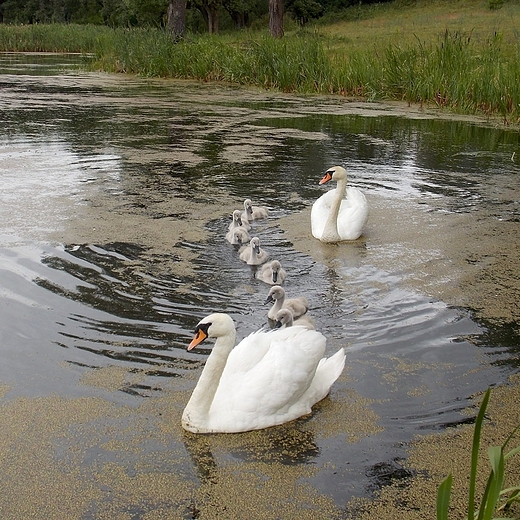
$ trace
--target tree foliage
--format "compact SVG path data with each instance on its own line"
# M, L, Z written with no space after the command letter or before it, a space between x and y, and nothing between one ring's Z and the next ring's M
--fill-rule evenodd
M287 0L285 5L286 9L298 23L300 25L304 25L312 19L317 19L324 13L324 5L318 0Z
M195 8L200 12L205 22L207 29L210 34L219 32L220 24L220 17L222 4L222 0L190 0L189 5L190 7Z
M174 34L182 36L185 30L198 31L201 27L210 32L217 32L221 29L239 29L247 27L254 23L265 25L270 8L280 17L284 12L293 17L298 23L303 24L326 13L340 10L352 5L372 3L377 0L191 0L174 0L173 6L171 0L0 0L0 22L12 24L61 23L102 24L114 27L152 26L166 27ZM278 36L283 35L283 23L280 19L272 21L276 27L269 27ZM172 7L178 18L173 19L177 24L172 28ZM189 14L184 18L183 8L188 8ZM187 24L183 32L182 23Z

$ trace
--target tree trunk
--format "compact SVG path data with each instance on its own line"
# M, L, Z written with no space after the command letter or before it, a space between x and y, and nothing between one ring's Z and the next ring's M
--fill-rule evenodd
M271 36L275 38L279 38L283 37L284 33L283 26L283 15L284 7L283 0L269 0L269 28Z
M186 0L169 0L167 15L167 25L170 35L176 40L185 36L186 30Z
M202 15L207 27L209 34L215 34L219 32L220 10L220 4L217 4L204 2L204 4L200 5L196 5L196 7Z
M248 17L249 13L240 11L228 10L228 12L232 20L235 30L239 30L243 29L248 26Z
M219 5L212 4L208 4L204 6L203 14L207 25L209 35L210 34L217 34L219 31L219 22L220 20Z

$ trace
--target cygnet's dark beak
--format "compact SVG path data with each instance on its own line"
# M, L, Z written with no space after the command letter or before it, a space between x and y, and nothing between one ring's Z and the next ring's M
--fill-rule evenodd
M257 244L256 244L253 246L256 253L256 254L260 254L260 246Z
M264 305L268 303L273 303L274 301L273 297L271 296L273 295L268 295L267 299L265 300Z
M280 320L277 320L274 325L275 330L277 328L281 328L283 324L282 323Z
M272 277L273 283L276 283L277 281L278 275L278 271L273 271L273 275Z

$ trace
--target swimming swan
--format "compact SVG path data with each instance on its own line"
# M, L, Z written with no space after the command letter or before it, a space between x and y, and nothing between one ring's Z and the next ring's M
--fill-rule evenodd
M228 230L228 232L232 232L234 229L238 228L242 228L248 231L252 228L251 227L248 221L241 218L241 211L239 210L234 210L233 214L232 215L232 221L229 225Z
M320 185L332 180L337 180L337 187L329 191L317 199L311 209L311 225L312 235L323 242L336 242L346 240L355 240L359 237L368 218L368 206L365 196L358 188L352 187L347 188L347 174L345 169L339 165L328 170L320 181Z
M296 326L268 331L262 330L251 334L235 346L236 333L233 321L227 314L214 313L201 320L196 328L195 335L188 347L190 351L209 337L217 338L196 386L182 415L182 428L194 433L234 433L260 429L285 423L310 413L313 405L327 396L332 385L343 371L345 363L345 352L343 348L329 358L324 358L326 339L320 332Z
M272 285L279 284L283 283L286 277L286 271L282 268L281 264L278 260L274 260L263 265L256 273L256 278L260 280Z
M268 312L268 318L272 320L276 320L276 317L279 310L283 308L287 308L291 311L294 320L296 320L308 311L308 303L306 297L298 297L287 299L285 297L285 291L281 286L277 285L271 288L267 298L263 304L274 303Z
M242 245L250 242L251 238L248 232L241 226L239 226L230 231L226 234L226 238L231 244L236 245Z
M265 218L268 216L268 209L263 206L253 206L251 199L246 199L244 202L244 211L242 214L243 219L251 220L255 220Z
M307 314L300 317L295 321L293 320L293 316L291 311L287 308L283 308L278 311L276 318L276 322L274 326L275 328L288 327L295 325L299 326L303 326L308 329L315 329L314 320L309 316Z
M258 237L253 237L248 245L243 247L240 251L239 256L241 260L245 262L249 265L258 265L266 262L270 255L264 250L260 248L260 242Z

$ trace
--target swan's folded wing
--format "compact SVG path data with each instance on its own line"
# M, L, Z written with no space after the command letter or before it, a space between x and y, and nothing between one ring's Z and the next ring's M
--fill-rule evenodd
M347 188L347 198L342 200L340 210L337 221L337 227L339 235L345 240L351 240L356 239L362 234L363 228L368 218L369 211L365 195L358 188Z
M296 326L281 330L276 334L263 333L260 343L268 340L265 338L272 335L268 350L254 366L249 362L235 366L236 360L231 360L237 371L228 370L228 365L223 374L211 408L212 420L230 420L234 426L240 425L248 429L270 426L297 417L286 417L289 412L311 385L316 369L325 349L325 338L318 332ZM310 407L305 403L304 413L310 411Z
M246 337L237 345L233 348L226 362L221 378L220 384L227 384L228 379L230 385L239 376L246 373L257 365L263 358L269 350L270 344L267 338L269 334L264 330L259 330Z
M312 234L315 238L319 238L322 236L325 225L329 217L330 209L336 193L336 189L332 189L327 192L317 199L314 203L311 210L311 228Z
M314 404L322 400L328 395L333 384L340 376L344 369L346 358L344 347L342 348L331 357L320 360L315 376L303 399L308 401Z

